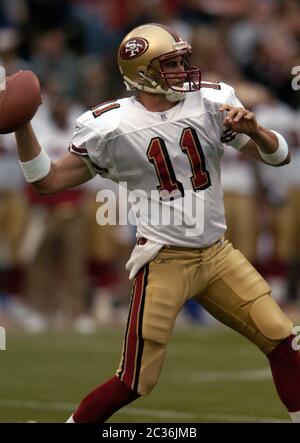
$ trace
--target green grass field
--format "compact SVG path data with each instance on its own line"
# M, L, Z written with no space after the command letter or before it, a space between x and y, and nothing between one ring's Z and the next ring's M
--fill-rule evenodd
M166 360L159 383L151 395L140 399L125 408L113 416L109 421L122 423L153 422L185 423L218 422L272 422L288 421L288 416L275 391L266 359L253 345L229 330L221 328L206 329L198 327L175 330L169 347ZM69 333L50 333L38 335L30 335L7 332L7 351L0 351L1 367L0 390L0 422L64 422L69 416L73 409L88 391L112 375L119 362L123 335L122 329L113 328L100 331L96 335L86 336Z

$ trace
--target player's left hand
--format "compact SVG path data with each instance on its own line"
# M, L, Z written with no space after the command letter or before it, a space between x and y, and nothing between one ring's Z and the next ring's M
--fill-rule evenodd
M226 110L227 114L223 122L224 126L229 129L235 132L240 133L244 133L250 135L258 131L259 127L254 113L246 109L239 107L234 107L227 104L223 104L219 109L221 112Z

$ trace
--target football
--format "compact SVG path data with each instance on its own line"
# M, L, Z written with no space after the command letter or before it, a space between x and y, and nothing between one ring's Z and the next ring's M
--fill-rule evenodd
M41 103L41 92L39 80L35 74L31 71L21 71L5 78L5 72L4 74L4 78L1 79L0 92L0 133L5 134L13 132L23 125L27 123L32 119Z

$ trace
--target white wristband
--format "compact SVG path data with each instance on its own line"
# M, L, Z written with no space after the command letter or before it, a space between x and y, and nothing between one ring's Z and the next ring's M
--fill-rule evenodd
M32 183L40 180L49 174L51 167L51 161L46 152L42 149L38 156L27 162L23 162L19 161L20 166L23 172L25 179L28 183Z
M281 163L287 158L288 154L288 146L286 141L282 135L277 132L273 130L269 130L275 134L278 140L278 146L277 150L273 153L269 154L263 152L257 147L258 150L263 160L265 160L268 164L273 165L277 165Z

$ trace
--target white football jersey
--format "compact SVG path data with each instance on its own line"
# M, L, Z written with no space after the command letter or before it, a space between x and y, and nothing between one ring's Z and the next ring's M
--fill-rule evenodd
M225 103L235 106L242 106L231 87L223 83L217 84L213 83L197 92L187 93L184 99L165 112L150 112L134 97L126 98L100 105L98 108L87 112L78 118L76 129L70 144L70 152L84 157L100 175L127 186L136 216L137 238L145 238L160 245L164 244L191 247L203 247L211 244L221 237L226 229L222 189L220 181L220 163L225 143L239 150L250 140L247 135L234 133L224 128L223 123L225 112L219 112L219 106Z

